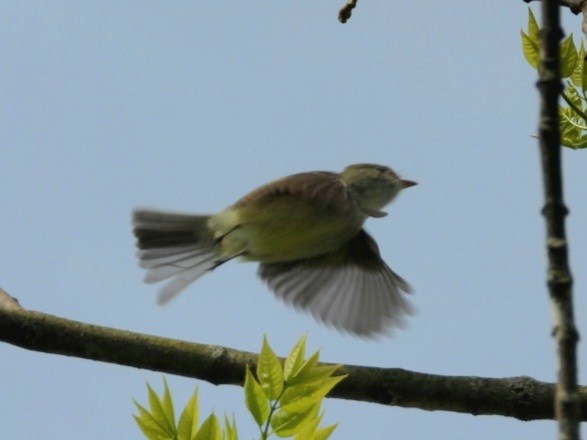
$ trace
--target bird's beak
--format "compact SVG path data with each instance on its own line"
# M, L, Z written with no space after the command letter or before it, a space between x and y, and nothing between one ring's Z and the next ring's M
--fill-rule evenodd
M402 189L404 189L412 186L417 185L417 183L413 181L407 180L400 180Z

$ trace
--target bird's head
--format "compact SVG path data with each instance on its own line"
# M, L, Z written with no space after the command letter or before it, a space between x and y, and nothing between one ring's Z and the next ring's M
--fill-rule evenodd
M416 182L401 179L394 171L385 166L374 164L355 164L345 168L341 175L341 179L347 186L351 195L358 205L370 215L376 217L386 215L380 210L394 199L401 190L416 185Z

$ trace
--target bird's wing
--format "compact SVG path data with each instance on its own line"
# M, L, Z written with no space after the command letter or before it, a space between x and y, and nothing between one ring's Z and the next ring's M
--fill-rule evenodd
M260 264L259 274L276 296L297 308L307 310L317 319L338 329L364 337L374 337L381 334L385 334L390 327L403 327L404 315L413 313L412 307L403 294L411 291L407 282L391 270L381 258L376 242L362 229L345 247L335 253L310 259L281 263Z
M341 180L339 174L330 172L318 171L295 174L275 181L262 186L248 194L236 202L233 206L236 208L263 200L267 198L290 195L317 202L343 211L356 207L355 203L349 194L347 186Z

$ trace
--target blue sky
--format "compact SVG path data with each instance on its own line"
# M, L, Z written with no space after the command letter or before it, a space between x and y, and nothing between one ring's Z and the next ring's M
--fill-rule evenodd
M538 101L534 72L522 58L519 31L527 22L527 7L521 2L486 2L468 6L449 0L440 6L433 2L360 2L347 26L335 20L341 2L39 2L5 1L0 8L0 130L0 199L2 203L0 285L29 308L76 320L158 335L258 352L264 332L278 354L285 354L305 331L310 350L320 349L323 361L408 369L437 374L501 377L524 375L551 382L556 371L545 283L544 226L540 213L542 190L535 134ZM403 192L384 219L370 219L366 226L377 240L387 263L414 286L417 314L406 329L385 340L370 342L338 334L276 301L255 276L255 265L230 263L202 279L164 309L155 304L156 287L145 285L135 259L129 212L138 206L208 213L219 211L258 185L287 174L313 170L339 170L354 162L382 162L420 185ZM146 402L145 381L161 388L161 373L26 351L3 343L0 347L2 435L13 440L142 438L132 418L132 398ZM556 424L398 408L328 399L325 421L341 421L334 438L554 439ZM585 336L587 234L586 151L563 151L566 199L571 211L568 223L579 326ZM242 388L166 376L179 405L198 386L203 412L235 413L242 438L255 437L253 421L243 410ZM565 11L567 31L580 36L580 19ZM586 350L580 347L581 381L585 383Z

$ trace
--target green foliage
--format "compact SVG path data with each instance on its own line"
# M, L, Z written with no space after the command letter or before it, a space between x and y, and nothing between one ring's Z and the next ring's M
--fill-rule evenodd
M223 431L218 420L213 412L198 429L198 404L197 389L191 397L182 412L176 426L172 398L166 381L164 379L164 391L161 398L147 383L149 403L149 411L135 401L139 414L133 415L139 427L147 439L152 440L239 440L234 420L232 422L225 416Z
M560 43L560 74L562 79L566 79L565 83L566 87L562 94L562 98L568 106L559 106L559 118L561 133L561 145L574 149L587 148L587 70L585 56L585 48L582 40L577 50L572 34ZM529 64L536 69L540 69L540 28L530 8L527 33L521 30L522 48L524 56Z
M324 398L346 375L333 375L339 369L338 365L318 365L319 355L318 351L305 360L306 336L299 339L283 364L275 354L264 337L255 373L247 365L244 386L246 405L259 428L261 439L266 439L273 434L279 437L289 437L295 440L327 440L337 425L319 427L322 418L321 405ZM166 381L164 381L164 390L161 397L147 384L149 404L148 410L135 401L139 415L133 415L145 437L150 440L238 440L236 423L225 416L223 428L213 412L199 427L198 401L197 390L192 396L183 410L176 425L173 403Z
M283 364L274 354L265 337L259 359L255 378L248 368L245 383L245 398L247 406L260 430L262 439L266 439L272 434L282 437L294 437L298 439L326 439L334 430L336 425L323 428L319 428L321 417L320 409L323 397L339 382L346 377L345 375L333 376L340 366L318 366L319 352L304 360L306 339L304 335L295 345Z
M539 29L538 24L533 14L531 9L529 9L528 34L521 31L523 53L527 61L532 67L537 69L539 66Z
M258 425L262 425L269 415L269 402L260 384L257 382L247 366L246 373L245 383L244 385L246 406Z

